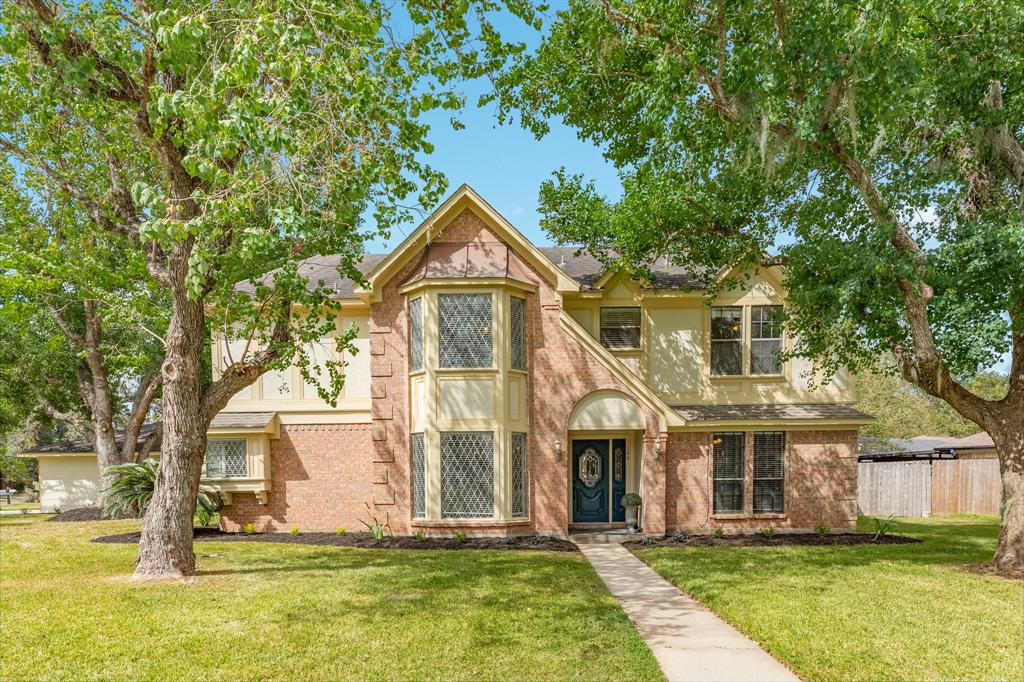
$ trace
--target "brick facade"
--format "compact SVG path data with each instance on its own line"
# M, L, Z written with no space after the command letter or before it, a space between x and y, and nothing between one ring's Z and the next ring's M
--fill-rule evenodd
M659 418L589 349L577 341L563 326L561 296L537 271L538 290L526 296L529 493L528 519L505 523L466 522L462 526L411 519L409 380L406 299L397 289L417 264L417 254L382 288L380 301L370 305L371 422L367 424L282 426L280 439L271 440L272 489L266 505L258 505L253 495L237 494L221 516L224 529L237 530L252 522L257 530L307 530L362 529L359 519L366 517L365 502L371 503L377 515L388 518L396 535L419 530L432 534L449 534L457 530L480 534L565 533L569 530L571 445L568 425L573 408L587 395L598 390L616 390L640 405L646 424L642 439L642 481L644 531L657 534L683 529L693 532L719 527L747 529L770 525L782 528L811 528L821 524L837 529L850 529L856 522L856 430L836 431L795 430L787 433L785 464L785 514L718 518L711 514L710 433L659 433ZM499 241L479 217L467 210L454 219L434 242ZM750 441L748 437L747 505L752 495ZM562 457L556 460L555 441L561 443ZM656 455L656 443L664 442L664 454Z
M371 500L373 471L370 429L369 424L342 424L338 425L282 425L279 439L270 439L271 491L266 505L258 504L254 495L247 493L234 493L231 504L223 508L221 515L222 529L238 532L251 522L257 531L284 531L296 526L305 531L332 531L339 527L354 530L364 529L358 520L366 517L364 502Z
M666 531L708 532L720 527L727 529L755 529L765 527L811 529L821 524L833 529L850 530L855 529L857 514L857 430L788 430L786 434L784 462L784 510L782 514L753 514L751 508L753 496L753 432L748 432L745 442L745 479L744 494L746 511L742 514L716 515L712 513L712 434L708 432L671 433L666 450L668 471L665 479L667 486Z

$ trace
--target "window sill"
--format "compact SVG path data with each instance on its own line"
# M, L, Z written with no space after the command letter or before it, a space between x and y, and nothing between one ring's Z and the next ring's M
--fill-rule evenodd
M755 375L746 374L742 375L709 375L710 380L713 382L750 381L762 383L779 383L787 381L785 375L780 374L764 375Z
M492 367L484 367L474 368L471 367L467 368L437 368L433 370L435 374L439 375L452 374L460 375L473 373L484 374L497 374L499 369Z
M494 518L456 519L414 519L411 520L411 527L432 528L486 527L507 527L528 525L532 523L531 519L527 518L503 519Z
M750 514L744 513L716 513L711 515L711 519L726 520L745 520L774 519L779 520L788 518L787 513L754 513Z

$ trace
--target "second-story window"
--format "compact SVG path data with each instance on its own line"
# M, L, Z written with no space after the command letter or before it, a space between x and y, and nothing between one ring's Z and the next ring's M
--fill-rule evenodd
M423 370L423 314L422 298L414 298L409 303L409 329L410 367L412 371Z
M525 316L525 300L517 297L510 297L510 338L511 352L510 365L511 369L520 370L526 370Z
M720 306L711 308L711 375L742 375L742 324L743 310L741 306Z
M751 306L750 363L750 373L761 375L780 374L782 370L779 357L782 347L782 327L781 320L782 306L777 305Z
M641 346L640 307L601 307L600 312L600 341L607 349L636 349Z
M438 294L439 316L439 367L444 368L488 368L493 366L492 299L491 294Z

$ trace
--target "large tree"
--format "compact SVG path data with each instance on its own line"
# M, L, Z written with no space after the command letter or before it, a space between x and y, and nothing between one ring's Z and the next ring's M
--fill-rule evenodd
M32 174L17 173L9 166L0 169L0 308L0 413L0 435L25 431L24 424L40 425L49 420L64 425L67 435L91 442L101 472L114 465L134 460L153 447L160 437L159 429L150 433L141 450L137 446L141 430L160 391L161 335L167 327L167 299L162 290L150 285L144 258L118 235L97 234L87 213L61 193L51 193L45 185L34 185ZM111 481L102 473L104 487Z
M497 90L507 116L517 111L526 124L543 135L547 117L560 116L603 148L622 173L624 196L608 201L586 179L562 170L540 190L544 226L563 241L580 243L640 272L657 256L694 268L782 264L789 295L787 327L797 340L794 354L815 359L827 373L844 364L858 370L891 353L903 377L990 433L999 450L1003 485L1003 522L994 563L1004 570L1024 569L1024 66L1024 5L1000 0L890 0L878 3L810 0L571 0L567 10L559 13L538 50L504 75ZM970 391L963 380L1010 352L1009 392L997 399Z
M301 358L303 346L333 331L337 305L320 282L307 282L298 265L311 255L341 254L340 272L355 279L365 233L360 216L371 211L380 230L408 217L410 206L434 204L445 184L421 159L431 151L421 112L460 106L453 79L479 76L498 66L513 47L502 43L488 18L498 3L411 1L394 5L373 0L233 0L204 3L177 1L56 3L49 0L5 1L0 19L0 148L17 169L78 202L89 214L96 234L121 236L144 256L149 277L168 294L170 309L161 368L164 428L159 475L143 525L136 575L175 576L193 574L192 520L209 423L231 396L266 372ZM206 383L202 369L211 327L250 341L216 380ZM508 0L501 4L533 22L530 3ZM328 397L340 388L340 374L330 371ZM339 333L340 346L351 337Z

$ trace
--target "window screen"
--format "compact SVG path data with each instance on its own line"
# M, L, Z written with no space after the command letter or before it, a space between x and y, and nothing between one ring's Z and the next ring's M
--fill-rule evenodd
M494 516L494 489L493 432L442 432L441 437L442 518L482 518Z
M751 347L750 370L751 374L778 374L782 371L778 355L781 350L782 328L782 306L752 306L751 311Z
M713 500L713 509L715 513L742 513L744 509L744 434L741 432L713 433L713 469L714 477Z
M640 307L603 307L600 311L600 339L603 346L612 349L632 349L640 347Z
M416 298L409 301L409 331L410 367L412 371L417 371L423 369L423 336L422 313L422 298Z
M784 463L784 432L759 432L754 434L753 513L783 513L784 495L783 477Z
M411 438L412 452L413 511L413 518L424 518L426 514L425 493L425 456L424 433L413 433Z
M248 475L246 439L210 439L207 443L203 477L213 479L238 478L246 478Z
M512 495L512 517L527 517L528 481L528 468L527 433L513 432L511 436L511 457Z
M493 344L492 339L492 296L488 294L439 294L440 368L469 368L492 367Z
M525 312L525 300L513 297L510 301L510 332L511 354L510 362L512 369L521 370L526 370Z
M738 306L711 307L711 375L742 375L742 307Z

